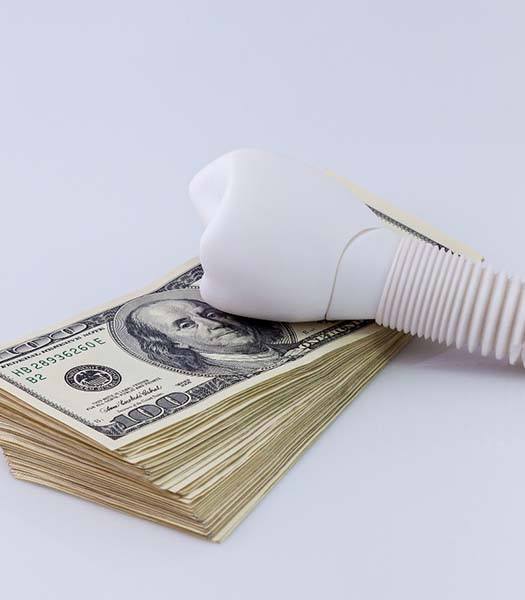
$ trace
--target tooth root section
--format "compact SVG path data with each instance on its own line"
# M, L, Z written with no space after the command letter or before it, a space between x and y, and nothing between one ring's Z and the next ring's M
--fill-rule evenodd
M418 337L422 337L424 323L427 316L429 303L437 266L439 259L439 251L437 247L433 247L429 259L427 267L427 273L425 273L425 284L422 288L421 292L420 301L418 308L418 317L414 320L412 328Z
M416 333L411 331L412 321L419 313L417 313L418 303L420 290L415 282L420 281L423 273L425 273L432 247L429 243L424 247L423 252L418 252L416 256L420 256L414 275L414 279L410 283L410 288L404 312L405 316L403 330L406 333ZM406 309L409 306L413 306L415 310L411 311Z
M484 319L490 299L494 277L494 273L489 269L483 269L481 279L477 295L475 301L469 329L468 333L467 344L468 351L472 353L478 348L482 334Z
M408 305L410 293L414 288L414 282L421 259L422 253L417 252L417 244L410 244L406 259L405 260L409 262L409 267L407 270L407 276L401 287L399 285L398 293L400 305L399 304L398 319L400 323L404 323L405 321L406 306Z
M517 278L510 277L504 273L497 274L489 268L408 235L400 243L385 285L376 318L378 323L407 333L462 348L466 346L471 353L479 349L484 356L492 355L501 360L507 358L512 365L519 360L525 364L525 297L524 284Z
M442 305L439 314L436 318L433 336L437 341L441 343L445 341L447 330L447 324L449 323L453 305L458 291L458 282L462 272L463 265L462 261L454 261L455 265L453 268L449 270L450 275L444 283L442 295Z
M449 268L443 268L443 263L446 258L446 250L439 250L442 260L441 261L442 267L439 272L436 281L429 310L429 317L425 326L424 337L438 340L437 339L437 333L434 332L439 328L439 315L442 310L443 297L446 291L445 285L445 281L450 278L453 273L455 265L455 261Z
M414 283L414 291L416 291L413 311L407 308L406 315L406 322L410 323L409 330L412 335L416 335L417 331L417 326L425 297L428 281L432 271L432 267L437 255L435 247L429 244L429 245L425 247L426 259L423 270L419 274L420 278Z
M468 337L470 336L470 328L472 321L473 310L483 270L481 264L475 264L471 272L470 277L465 292L465 296L461 307L460 314L455 335L455 344L458 349L464 346Z
M509 359L511 364L515 364L521 357L523 363L523 341L525 334L525 301L523 289L522 288L514 323L512 328L509 351Z
M406 257L410 248L410 244L400 244L391 269L392 277L392 283L386 291L386 295L383 295L380 302L380 310L384 323L379 324L386 324L390 319L391 312L395 314L395 308L399 305L396 302L396 295L400 280L405 275L406 269Z
M481 355L488 356L493 351L496 356L495 342L496 336L500 323L501 314L504 307L504 303L508 282L508 278L505 273L500 273L495 276L489 303L486 312L486 316L484 320L486 324L483 330L483 335L481 341Z
M507 287L502 309L499 326L496 333L495 350L495 357L500 360L504 358L509 352L510 348L511 334L518 304L521 295L522 287L522 283L516 278L511 279L507 279Z
M468 285L475 264L465 261L460 261L460 275L457 284L457 288L454 295L454 299L448 323L445 323L446 331L446 335L445 342L448 347L455 342L457 335L458 325L463 307L465 302L465 298Z
M417 331L418 337L429 337L427 331L431 328L427 325L432 321L433 314L431 310L433 307L437 286L442 268L443 261L445 257L443 252L436 247L436 252L437 252L432 271L426 292L425 298L419 320Z

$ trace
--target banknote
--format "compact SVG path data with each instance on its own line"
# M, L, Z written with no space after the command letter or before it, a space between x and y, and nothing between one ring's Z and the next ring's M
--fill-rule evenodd
M430 243L462 255L476 262L483 260L482 256L475 250L463 242L455 239L417 217L393 205L364 188L347 179L329 171L328 175L335 178L343 185L352 191L354 195L366 205L387 225L394 229L400 230Z
M293 324L251 320L226 314L205 303L198 292L203 270L196 259L150 287L21 342L14 343L0 351L0 389L73 428L109 449L115 449L204 409L224 398L300 365L338 347L373 333L376 326L367 321L297 323ZM388 225L477 260L481 257L468 247L446 236L414 217L402 212L348 181L341 180Z
M0 389L68 425L109 449L114 449L207 407L230 395L301 364L352 340L360 339L378 328L366 321L299 323L279 323L235 317L214 308L201 299L198 285L203 272L200 263L193 261L151 288L20 343L13 344L0 351Z

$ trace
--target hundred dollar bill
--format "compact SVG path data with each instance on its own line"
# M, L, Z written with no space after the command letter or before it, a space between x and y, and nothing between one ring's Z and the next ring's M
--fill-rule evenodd
M201 410L235 392L290 369L348 342L348 336L359 339L378 329L368 321L324 322L287 324L240 318L222 312L205 303L200 296L198 286L203 271L197 261L192 261L163 281L148 289L20 343L13 344L0 351L0 389L73 428L109 449L115 449Z
M353 193L357 197L391 228L404 231L434 245L447 249L476 261L480 261L484 258L476 251L464 243L456 240L420 219L394 206L362 187L334 173L329 171L328 175L335 178L342 184L350 189Z
M205 303L200 296L198 285L202 275L202 268L195 259L155 285L21 342L14 343L0 351L0 391L24 402L69 426L109 449L116 449L208 407L253 385L299 366L339 347L378 331L370 321L323 322L286 324L252 320L229 315ZM351 183L345 182L370 208L391 225L477 260L479 255L467 247L441 234L413 217L404 214Z

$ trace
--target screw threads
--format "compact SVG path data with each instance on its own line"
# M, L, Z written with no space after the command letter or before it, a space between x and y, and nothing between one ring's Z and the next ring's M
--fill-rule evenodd
M408 235L400 243L388 275L376 316L376 323L407 333L449 345L455 344L458 349L466 346L470 353L480 350L483 356L492 355L501 360L507 358L512 365L520 359L525 364L524 340L525 336L525 301L524 284L517 278L508 276L504 273L496 273L490 268Z

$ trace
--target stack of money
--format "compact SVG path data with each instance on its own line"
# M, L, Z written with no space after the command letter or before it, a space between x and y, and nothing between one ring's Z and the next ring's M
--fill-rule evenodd
M406 343L410 338L367 321L327 322L286 324L238 318L215 309L201 300L198 284L203 272L199 264L193 261L152 287L0 351L0 443L14 476L219 541L224 539L359 391Z
M325 322L288 324L258 321L231 316L205 303L198 292L203 269L195 260L151 287L0 351L0 443L14 476L219 541L225 538L376 373L410 340L407 336L366 321ZM340 180L388 225L475 260L482 258L475 252L346 180Z

